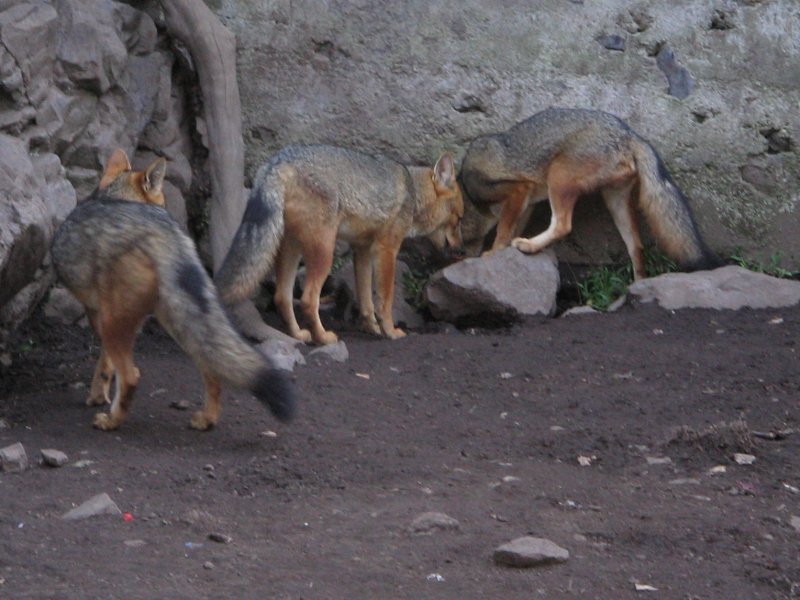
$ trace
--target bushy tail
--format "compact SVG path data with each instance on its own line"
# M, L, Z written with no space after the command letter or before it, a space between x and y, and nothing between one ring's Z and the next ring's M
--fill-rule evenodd
M284 231L284 191L277 172L270 163L258 172L242 221L235 235L229 251L222 265L216 274L214 280L223 302L230 305L235 304L249 297L272 268Z
M719 264L700 236L690 207L687 199L671 178L659 156L648 143L640 139L633 139L631 144L639 175L639 206L658 245L668 256L686 270L697 270L711 268Z
M147 252L156 263L159 280L159 303L155 312L162 325L201 369L237 388L250 390L277 418L286 421L294 415L295 393L287 372L274 367L268 358L251 345L235 330L222 306L213 284L201 265L192 241L176 230L177 235L160 241L163 247Z

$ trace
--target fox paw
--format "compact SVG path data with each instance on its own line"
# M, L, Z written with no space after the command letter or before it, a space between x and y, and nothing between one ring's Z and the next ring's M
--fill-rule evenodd
M524 253L528 254L532 254L538 252L539 248L533 245L528 239L524 238L515 238L511 243L511 245L519 250Z
M323 331L322 334L315 338L315 342L320 345L327 345L334 344L338 342L338 336L332 331Z
M393 328L386 331L385 336L390 339L399 339L407 336L406 332L399 328Z
M381 335L381 330L379 325L373 316L373 319L363 318L362 321L362 328L365 332L377 335Z
M196 411L193 415L190 421L190 427L196 430L205 431L211 428L216 424L216 420L202 411Z
M312 341L313 337L311 333L308 329L300 329L295 332L291 333L292 337L300 341L305 343L309 343Z
M93 426L98 429L105 431L110 431L115 429L120 425L107 413L97 413L94 418L93 422Z

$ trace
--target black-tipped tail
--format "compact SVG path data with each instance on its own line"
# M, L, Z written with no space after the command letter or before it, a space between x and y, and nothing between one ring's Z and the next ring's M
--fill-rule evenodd
M271 369L261 372L251 390L255 397L269 407L274 416L281 421L286 422L290 421L294 416L296 408L296 391L289 372L281 369Z

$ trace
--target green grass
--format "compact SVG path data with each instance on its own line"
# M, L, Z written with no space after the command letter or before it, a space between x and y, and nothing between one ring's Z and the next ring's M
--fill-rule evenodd
M743 256L741 247L737 247L731 255L730 260L735 264L752 271L766 274L774 277L783 278L798 278L800 275L800 270L792 271L782 266L783 262L783 253L779 251L774 252L770 257L768 263L761 263L748 259Z
M423 290L432 273L426 270L424 271L410 269L402 274L402 280L405 291L404 295L411 305L420 310L424 304Z
M600 311L606 311L611 303L625 293L633 278L632 268L629 262L624 265L601 266L589 272L582 280L577 283L578 291L582 302ZM644 248L645 270L648 277L653 277L658 275L677 271L677 264L655 248Z

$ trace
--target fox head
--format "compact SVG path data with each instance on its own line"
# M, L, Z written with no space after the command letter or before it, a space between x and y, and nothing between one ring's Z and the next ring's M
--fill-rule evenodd
M437 248L441 250L448 246L452 249L460 251L463 246L461 228L461 221L464 215L464 203L460 187L457 181L455 163L453 157L450 153L445 153L438 160L432 170L431 178L435 195L433 203L429 208L428 222L433 228L427 235Z
M98 186L98 189L108 196L123 200L134 201L164 206L165 200L162 189L166 171L166 162L165 158L159 158L154 161L143 171L133 171L129 160L125 152L121 149L117 149L112 154L107 163Z

